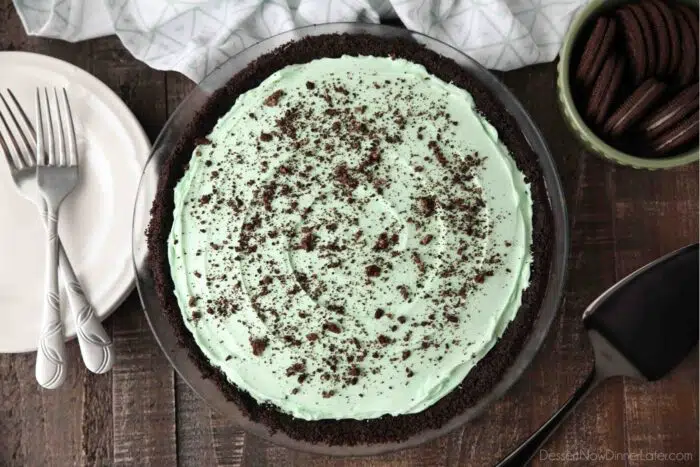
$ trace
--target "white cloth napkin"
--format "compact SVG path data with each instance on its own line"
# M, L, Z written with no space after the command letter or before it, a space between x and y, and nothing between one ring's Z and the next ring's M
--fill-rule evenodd
M179 71L195 81L200 80L225 60L247 47L269 36L305 25L344 21L379 23L380 19L398 17L408 28L442 40L467 53L488 68L507 70L554 59L573 15L586 0L181 0L13 0L28 34L76 41L116 33L128 50L138 59L157 69Z

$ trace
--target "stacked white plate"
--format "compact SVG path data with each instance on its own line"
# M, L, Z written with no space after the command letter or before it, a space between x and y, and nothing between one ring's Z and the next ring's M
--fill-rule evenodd
M79 278L100 319L104 319L123 301L133 288L134 276L131 253L131 232L134 201L141 172L150 152L150 144L142 128L132 113L114 92L96 78L78 67L47 56L21 52L0 52L0 89L10 88L33 122L34 116L34 98L37 87L63 87L67 89L76 123L80 155L80 183L60 207L59 234ZM44 272L45 235L35 206L18 194L13 183L5 159L0 157L0 353L35 351L39 332ZM61 290L62 311L67 338L75 335L74 317L67 309L65 293ZM149 212L143 211L135 220L138 229L146 230Z

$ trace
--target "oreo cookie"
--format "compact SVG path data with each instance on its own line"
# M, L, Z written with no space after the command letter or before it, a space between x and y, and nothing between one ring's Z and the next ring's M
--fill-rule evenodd
M616 31L616 22L613 18L601 17L597 19L592 32L584 48L576 73L577 78L587 89L592 85L606 57L612 48Z
M600 125L604 122L613 99L617 93L621 83L624 69L624 60L614 54L610 54L604 64L601 72L596 80L588 102L587 111L587 117L596 125Z
M698 35L697 15L688 8L679 6L675 11L677 23L679 27L682 49L682 54L683 58L678 69L678 80L680 85L684 86L697 79L698 55L697 33Z
M630 57L631 67L631 76L634 84L640 83L645 78L647 67L647 54L644 36L640 23L632 9L627 6L617 10L616 13L623 31L625 39L625 46Z
M679 124L653 141L651 145L652 150L658 155L665 155L694 141L696 142L700 133L700 113L697 111L686 118Z
M642 33L644 40L645 53L647 61L644 78L655 75L657 68L657 62L658 58L656 48L655 37L654 39L655 33L649 18L640 4L633 3L626 6L633 13L636 18Z
M623 103L611 116L606 122L604 126L603 131L613 137L618 136L625 132L646 115L653 106L658 103L666 88L665 84L653 78L649 78L640 85Z
M700 87L698 82L684 89L667 103L649 115L640 125L640 129L649 139L653 139L662 134L676 125L685 117L699 107L698 98L700 94Z
M699 20L697 12L688 6L682 3L677 3L676 8L686 20L691 27L693 31L693 36L697 39L698 37L700 25L699 27L698 23Z
M625 152L645 157L652 146L665 155L687 149L695 127L687 119L699 109L698 72L700 44L697 8L683 2L674 0L631 0L622 2L607 2L603 15L595 18L590 36L582 34L580 40L585 42L578 62L572 61L572 75L576 65L576 77L571 83L576 106L592 130L609 144ZM612 36L612 45L607 39Z
M671 44L669 33L668 26L657 4L652 1L642 1L639 5L644 11L652 27L652 32L654 37L656 56L656 76L663 76L669 74L669 65L671 61Z
M682 47L676 19L672 9L664 2L660 0L647 0L645 3L656 6L661 15L666 26L669 40L669 62L665 75L672 75L677 69L681 60L682 54Z

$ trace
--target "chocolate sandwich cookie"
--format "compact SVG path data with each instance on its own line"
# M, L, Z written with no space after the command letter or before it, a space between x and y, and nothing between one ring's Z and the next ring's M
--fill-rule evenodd
M614 136L620 135L645 116L648 111L655 105L663 94L666 88L665 84L656 80L655 78L649 78L640 85L624 102L612 115L606 122L604 126L604 132Z
M687 21L691 27L693 31L693 35L697 40L700 26L698 23L699 20L697 11L686 5L681 3L676 4L676 8L684 17Z
M697 111L684 119L681 123L662 135L652 142L651 147L655 154L660 155L665 155L695 140L697 143L700 127L700 112Z
M656 56L656 76L663 76L669 73L669 65L671 61L671 50L668 26L657 4L649 0L640 2L640 6L644 11L648 19L651 24L654 37Z
M612 47L616 31L616 22L614 18L600 17L596 21L593 31L583 50L583 51L576 74L577 79L587 88L592 85L605 59Z
M697 23L698 19L695 13L689 8L682 6L678 6L674 11L676 15L677 23L679 27L682 49L683 58L678 69L678 75L679 83L683 86L688 84L697 78L698 56L698 46L697 41L698 27Z
M604 64L601 72L596 80L587 105L587 115L588 119L598 125L602 124L607 116L610 105L616 94L621 83L624 69L624 60L614 54L610 54Z
M662 134L679 123L685 117L693 111L698 109L698 101L700 86L696 83L684 89L668 102L642 121L640 125L641 130L649 139L653 139Z
M682 54L682 47L676 19L672 9L664 2L660 0L647 0L645 3L656 6L662 17L667 29L669 44L669 61L667 69L665 73L667 75L674 73L677 69L681 60Z
M624 33L626 48L630 57L632 75L631 73L633 83L638 84L644 79L647 67L647 58L644 34L637 17L629 7L624 7L617 10L616 13Z
M657 68L657 63L658 59L657 55L654 29L650 20L645 11L640 4L632 3L627 6L627 7L635 16L642 32L646 54L647 61L644 78L655 75Z

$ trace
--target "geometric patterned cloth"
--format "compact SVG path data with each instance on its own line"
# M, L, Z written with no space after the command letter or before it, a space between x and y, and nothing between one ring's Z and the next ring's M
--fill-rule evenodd
M228 0L13 0L28 34L63 39L72 42L115 33L134 57L157 69L179 71L197 82L220 64L245 48L269 36L306 25L345 21L375 23L385 18L399 18L407 28L441 40L465 52L489 69L508 70L536 63L552 61L557 55L564 35L573 16L586 0Z

